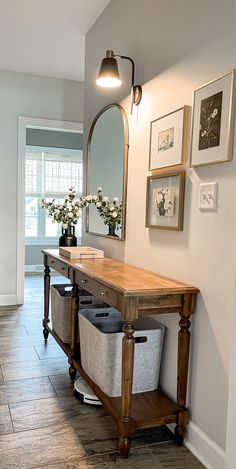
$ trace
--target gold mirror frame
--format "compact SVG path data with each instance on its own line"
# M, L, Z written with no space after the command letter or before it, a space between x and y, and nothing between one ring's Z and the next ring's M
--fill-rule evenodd
M90 128L88 139L87 147L86 172L86 194L90 194L89 181L90 170L91 150L91 145L93 133L96 124L101 115L111 108L114 107L118 108L121 114L123 120L124 134L123 146L124 150L123 161L123 176L122 180L123 184L122 191L122 223L121 236L119 237L89 231L89 207L87 207L86 214L86 233L93 235L104 237L121 241L125 240L126 222L126 214L127 192L128 161L129 138L128 119L125 111L121 105L113 103L108 105L101 109L94 119Z

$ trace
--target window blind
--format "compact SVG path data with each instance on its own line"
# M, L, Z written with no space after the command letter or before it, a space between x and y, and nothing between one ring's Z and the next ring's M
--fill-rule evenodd
M45 198L64 198L71 186L75 188L78 197L82 196L83 165L82 156L74 156L59 154L48 152L43 152L39 153L35 152L26 152L25 169L25 192L26 196L40 197Z

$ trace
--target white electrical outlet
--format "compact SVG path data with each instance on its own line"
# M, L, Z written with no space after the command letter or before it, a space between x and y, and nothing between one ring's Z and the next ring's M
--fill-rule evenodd
M215 182L211 183L204 183L200 184L199 193L199 209L208 210L212 210L216 209L217 203L217 184L218 183Z

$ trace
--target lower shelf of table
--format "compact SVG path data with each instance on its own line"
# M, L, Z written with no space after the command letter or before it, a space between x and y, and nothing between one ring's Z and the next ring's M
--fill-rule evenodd
M132 395L132 420L128 423L133 429L133 430L159 426L171 423L177 423L178 414L184 412L186 423L188 419L188 410L186 409L178 410L176 402L175 402L165 395L161 390L157 389L157 390L135 394ZM65 344L48 325L47 329L52 335L70 359L70 363L86 381L101 401L108 412L114 419L119 427L122 422L120 414L121 404L121 397L109 397L93 382L83 369L79 360L79 356L72 358L69 348L69 344Z

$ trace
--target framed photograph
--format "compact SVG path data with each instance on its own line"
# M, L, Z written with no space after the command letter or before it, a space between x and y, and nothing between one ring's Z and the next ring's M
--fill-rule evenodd
M185 171L177 171L175 172L170 172L162 173L148 177L147 180L146 205L146 227L173 230L183 230L183 219L184 197L185 175Z
M179 167L184 164L186 159L187 145L188 130L189 110L189 106L185 106L151 122L150 127L150 141L149 164L149 171L157 170L162 168L175 167Z
M192 134L191 157L191 166L193 167L229 161L232 160L233 148L233 139L235 108L235 70L232 70L223 76L199 88L194 91L193 106Z

